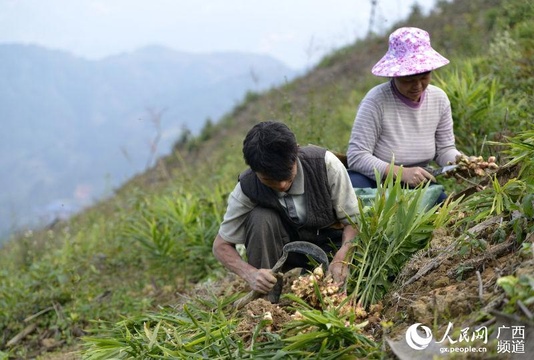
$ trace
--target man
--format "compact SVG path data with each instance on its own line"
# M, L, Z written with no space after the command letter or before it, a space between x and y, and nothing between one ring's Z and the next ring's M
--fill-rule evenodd
M229 197L227 210L213 245L214 256L228 269L245 280L251 289L266 295L271 302L277 302L283 281L274 277L270 270L281 256L285 244L294 241L306 241L314 243L333 256L329 269L336 282L344 282L348 272L347 258L357 231L348 219L355 223L358 210L357 199L345 167L333 153L315 146L299 147L294 134L284 123L269 121L257 124L247 134L243 143L243 153L246 164L250 167L239 176L239 181ZM299 254L290 254L283 271L298 267L309 268L307 259ZM247 261L243 260L236 249L236 244L245 244Z

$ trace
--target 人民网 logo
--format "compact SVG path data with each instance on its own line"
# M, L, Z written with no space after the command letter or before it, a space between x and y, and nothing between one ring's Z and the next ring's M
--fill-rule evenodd
M405 336L407 344L414 350L422 350L428 347L428 346L432 340L432 333L430 329L426 326L421 326L425 334L421 336L417 328L422 324L420 323L415 323L409 327L407 331Z

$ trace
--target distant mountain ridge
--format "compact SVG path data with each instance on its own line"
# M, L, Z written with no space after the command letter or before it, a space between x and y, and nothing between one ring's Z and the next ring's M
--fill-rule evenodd
M158 155L167 152L184 129L197 133L209 118L215 121L239 102L248 91L261 91L295 77L298 73L279 61L268 56L244 53L191 54L176 51L160 46L149 46L130 53L126 53L95 61L82 59L65 52L32 45L6 44L0 46L0 117L3 129L0 144L0 236L17 224L22 225L37 217L63 210L68 211L101 196L137 172L144 170L150 153L150 144L156 135L155 117L160 116L161 123Z

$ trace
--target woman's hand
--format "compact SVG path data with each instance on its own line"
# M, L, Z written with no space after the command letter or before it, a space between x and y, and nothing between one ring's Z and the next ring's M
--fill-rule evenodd
M423 168L419 167L405 167L407 168L402 167L402 175L401 180L405 183L412 187L415 187L422 183L429 181L435 182L437 180L430 173Z

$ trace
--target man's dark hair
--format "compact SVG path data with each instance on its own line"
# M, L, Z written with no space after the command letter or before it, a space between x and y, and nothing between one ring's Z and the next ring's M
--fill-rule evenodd
M275 180L282 181L290 178L292 169L298 157L298 146L295 135L286 125L280 122L270 121L257 123L247 134L243 142L243 153L246 164L255 172L259 172L270 177Z

